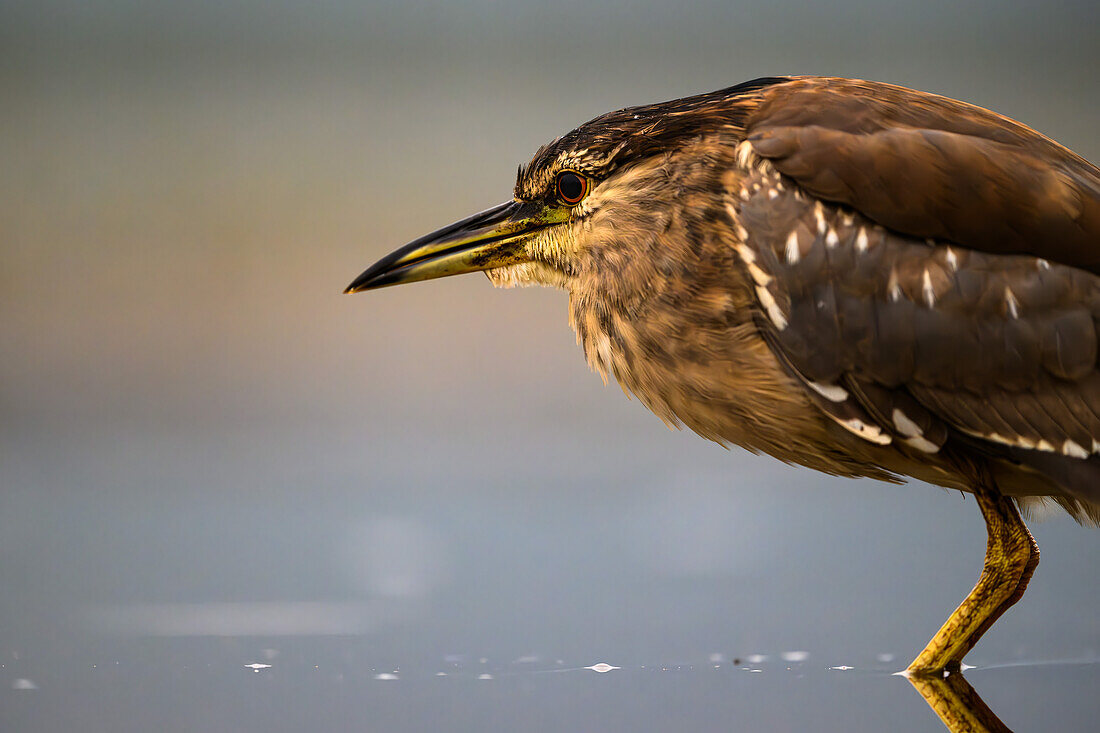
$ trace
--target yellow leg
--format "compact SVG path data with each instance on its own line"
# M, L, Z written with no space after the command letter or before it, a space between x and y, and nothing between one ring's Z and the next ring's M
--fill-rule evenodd
M1038 548L1012 501L991 488L979 487L975 496L986 522L988 534L987 550L982 574L976 586L952 614L907 670L912 675L942 674L943 670L958 670L964 656L995 621L1022 596L1039 559Z

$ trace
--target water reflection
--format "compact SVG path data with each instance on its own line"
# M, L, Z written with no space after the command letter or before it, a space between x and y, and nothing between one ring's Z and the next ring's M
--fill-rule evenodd
M998 718L966 680L961 672L947 673L944 677L926 676L908 676L909 681L921 695L947 728L954 733L1011 733L1010 729Z
M275 644L255 637L143 638L112 635L90 646L85 642L64 659L33 657L0 663L0 675L8 674L0 694L0 730L72 730L51 713L55 699L71 699L88 721L80 730L122 732L149 728L117 726L109 707L97 708L88 702L131 689L141 693L128 697L124 713L157 724L181 715L192 724L185 730L227 730L223 720L239 723L238 730L298 731L304 729L353 730L357 721L383 721L387 730L682 730L884 730L911 733L941 729L956 731L1008 731L991 706L1018 730L1047 730L1055 719L1059 731L1092 730L1090 716L1067 714L1063 700L1080 700L1081 711L1096 710L1090 698L1100 680L1100 665L1095 656L984 666L968 675L983 674L988 706L960 675L909 680L918 695L872 652L837 655L812 647L806 661L789 663L777 649L756 667L747 663L748 654L701 651L678 658L625 649L606 657L594 652L558 660L553 647L498 654L488 647L472 647L466 654L426 654L382 646L377 638L284 637ZM455 726L447 724L456 710L463 716ZM524 725L538 715L545 726ZM11 710L24 711L13 726ZM83 664L68 663L74 654Z

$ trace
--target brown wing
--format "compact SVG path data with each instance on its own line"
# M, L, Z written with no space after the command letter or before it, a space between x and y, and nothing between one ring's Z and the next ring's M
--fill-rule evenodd
M931 238L979 251L1000 254L1027 254L1100 274L1100 170L1053 141L1012 120L966 103L886 84L840 79L804 78L766 88L762 104L747 120L746 132L754 150L807 192L823 200L849 206L877 224L920 239Z
M740 225L737 252L753 281L770 345L825 413L863 439L913 453L938 454L948 441L979 449L1010 462L1030 465L1060 486L1068 497L1062 501L1078 516L1100 513L1100 373L1097 369L1097 329L1100 322L1100 276L1035 257L985 253L951 244L914 238L883 227L856 211L819 201L765 163L749 159L748 173L731 197L731 210Z

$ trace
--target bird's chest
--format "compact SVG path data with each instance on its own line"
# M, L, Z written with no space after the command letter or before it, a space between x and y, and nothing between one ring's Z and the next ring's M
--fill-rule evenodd
M815 461L811 447L822 444L827 425L772 354L751 319L748 289L727 279L723 282L697 283L692 287L654 292L627 309L596 298L571 297L571 320L590 365L606 379L610 375L669 425L687 427L709 439L767 453L782 459L842 473L833 461Z

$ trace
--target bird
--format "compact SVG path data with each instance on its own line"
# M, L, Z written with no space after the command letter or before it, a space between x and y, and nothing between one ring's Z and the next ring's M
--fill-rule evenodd
M1084 158L1021 123L970 103L882 82L814 76L763 77L718 91L604 113L540 148L518 174L512 199L412 241L376 262L345 288L347 293L483 270L495 286L549 285L568 292L569 319L590 365L606 379L610 375L661 419L711 440L830 474L900 483L910 478L973 495L985 521L988 536L984 567L976 585L908 667L909 675L941 675L959 670L964 656L999 617L1021 598L1039 561L1039 549L1023 520L1045 505L1058 505L1085 526L1100 524L1100 170Z

